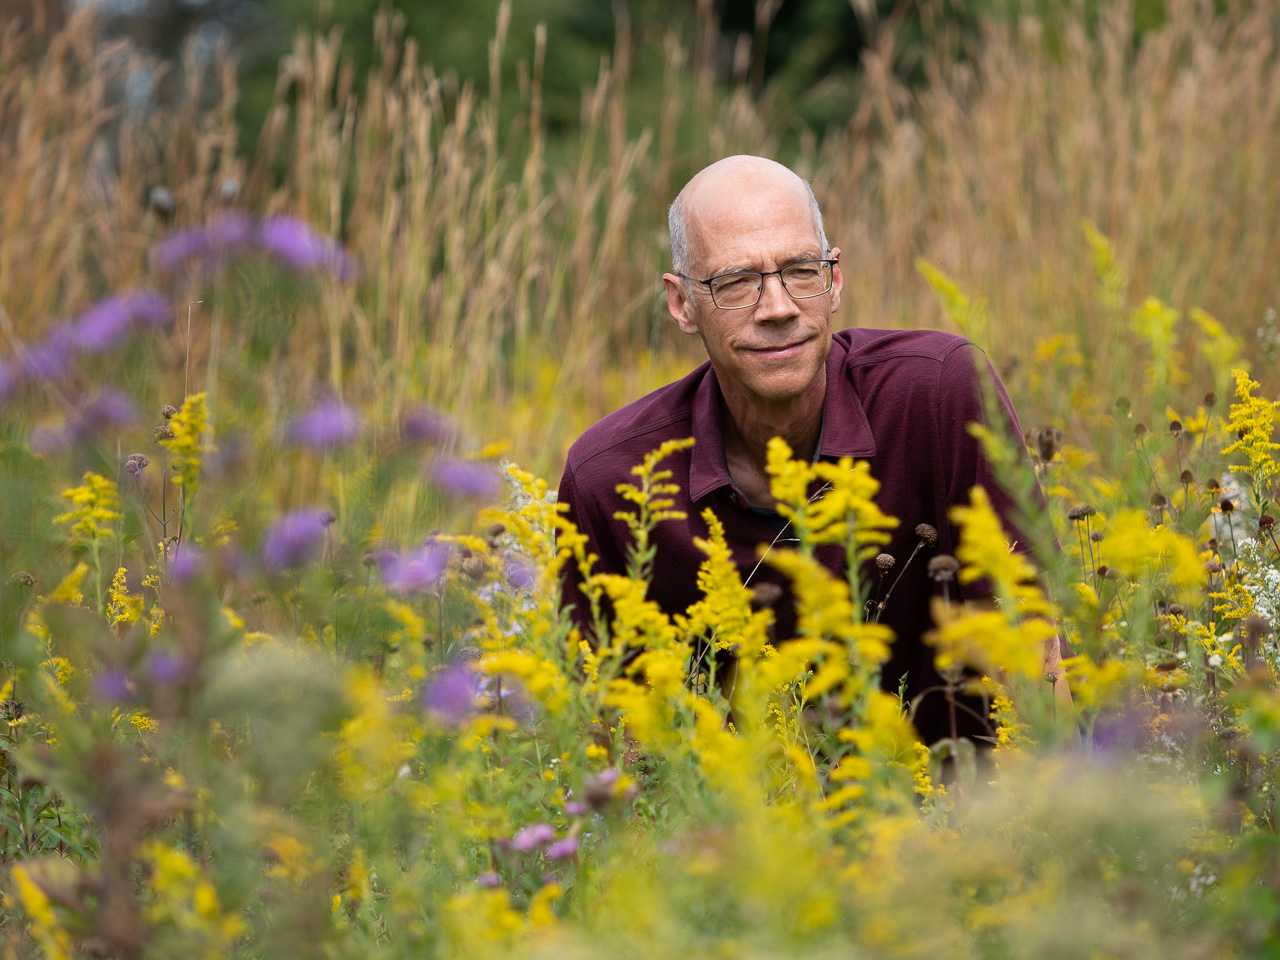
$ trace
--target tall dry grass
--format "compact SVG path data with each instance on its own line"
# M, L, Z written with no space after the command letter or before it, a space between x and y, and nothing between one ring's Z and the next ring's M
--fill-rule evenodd
M1280 80L1275 53L1277 4L1266 1L1215 15L1207 3L1174 0L1164 26L1135 40L1126 3L1106 8L1092 32L1074 15L1049 30L1032 15L987 23L980 42L963 60L939 37L923 88L908 91L895 76L894 23L882 24L849 125L824 136L792 135L787 104L748 88L715 89L709 45L699 40L691 57L672 40L658 124L638 129L628 83L628 30L583 97L581 128L551 160L541 114L541 78L555 67L539 34L536 60L517 69L522 108L514 117L499 110L506 17L496 25L489 90L480 92L422 63L395 16L378 20L379 64L363 78L344 65L339 35L300 36L281 67L276 96L254 156L237 156L235 70L225 50L210 69L188 61L185 93L175 107L138 112L119 105L118 90L139 56L100 40L89 11L79 11L45 47L10 28L0 45L0 322L10 350L105 292L146 279L149 248L166 227L146 203L153 186L168 186L176 196L176 226L206 221L221 211L223 183L239 185L235 203L255 212L295 212L348 244L365 268L358 286L329 285L289 316L245 315L234 297L193 284L173 295L194 302L191 344L178 324L161 354L173 382L217 380L217 363L244 351L254 326L286 325L259 382L273 405L321 385L390 416L421 400L451 411L485 438L510 436L521 459L552 473L565 446L590 420L687 368L699 356L665 318L658 279L666 258L665 205L692 169L732 151L780 155L815 183L833 242L842 247L847 288L839 325L926 326L947 324L914 264L924 256L989 303L988 345L1029 422L1072 417L1052 391L1032 389L1024 374L1037 339L1065 331L1090 349L1088 376L1121 392L1134 380L1122 324L1095 304L1080 222L1090 218L1113 239L1134 293L1157 293L1179 307L1202 306L1248 338L1276 297L1275 265L1280 259Z

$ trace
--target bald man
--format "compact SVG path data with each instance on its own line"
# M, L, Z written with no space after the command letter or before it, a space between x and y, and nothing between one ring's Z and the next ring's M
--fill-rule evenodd
M701 513L709 507L722 522L742 578L761 595L775 597L776 638L794 637L796 614L786 579L759 560L759 544L788 543L787 523L776 510L766 469L766 444L781 436L799 459L865 458L881 485L878 505L901 522L887 551L903 565L918 541L914 528L925 522L938 530L935 553L954 553L956 532L948 520L951 505L968 502L972 486L984 486L1017 542L1014 505L995 479L967 424L985 421L983 379L1001 407L998 427L1020 443L1021 430L1009 399L983 354L961 337L936 331L843 330L833 334L831 320L844 290L839 250L827 243L819 207L809 185L783 165L760 157L734 156L706 167L685 186L669 210L673 270L663 276L669 312L683 333L700 337L709 360L687 376L618 410L589 429L570 449L558 496L598 559L594 572L625 573L632 534L614 515L632 508L615 490L645 455L667 440L694 437L694 446L664 461L680 490L675 505L687 518L661 522L652 536L655 554L650 595L667 613L682 612L700 597L695 575L704 556L693 541L709 534ZM892 691L905 676L907 696L918 699L915 724L926 743L952 735L952 723L930 650L921 638L933 626L928 606L936 585L926 576L927 557L917 557L898 583L880 618L898 637L881 676ZM589 640L593 626L575 572L568 574L563 601ZM990 734L980 704L969 702L958 714L956 734L978 738ZM838 576L845 576L844 545L818 547L817 557ZM964 588L966 599L983 600L981 585Z

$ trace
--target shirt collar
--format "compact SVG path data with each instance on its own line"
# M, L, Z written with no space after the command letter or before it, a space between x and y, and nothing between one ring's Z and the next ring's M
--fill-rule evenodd
M834 336L826 363L827 392L824 401L824 416L818 455L823 458L870 457L876 454L876 446L869 422L846 365L847 347ZM693 397L692 429L695 442L691 455L688 493L691 501L697 501L718 489L732 484L725 462L721 418L721 394L717 377L708 362Z

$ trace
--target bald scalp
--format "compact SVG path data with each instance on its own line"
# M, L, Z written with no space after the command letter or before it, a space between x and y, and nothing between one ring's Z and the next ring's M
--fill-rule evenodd
M693 261L706 247L707 240L695 226L703 213L713 219L716 206L734 203L741 195L769 190L794 191L809 207L817 237L824 254L829 250L820 209L810 184L784 165L767 158L749 155L736 155L721 159L699 171L685 186L670 205L668 219L673 273L687 275Z

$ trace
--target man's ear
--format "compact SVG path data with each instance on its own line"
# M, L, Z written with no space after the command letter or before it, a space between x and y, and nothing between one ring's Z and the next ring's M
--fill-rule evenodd
M832 248L828 256L828 258L838 260L832 267L833 277L831 304L831 309L833 313L839 308L843 286L843 279L839 262L840 248Z
M693 335L698 333L695 307L681 277L667 272L663 277L669 312L683 333Z

